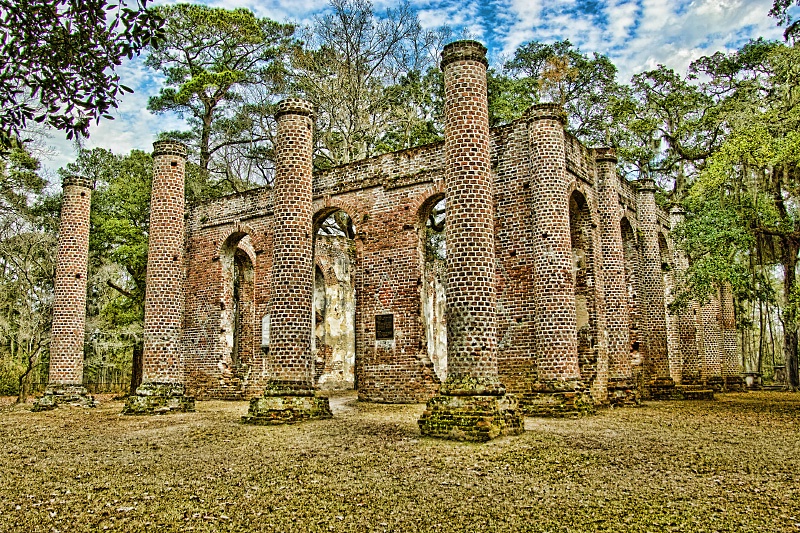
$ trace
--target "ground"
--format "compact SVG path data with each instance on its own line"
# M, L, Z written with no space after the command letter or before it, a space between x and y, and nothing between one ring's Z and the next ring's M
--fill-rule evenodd
M642 407L600 411L596 416L577 419L526 419L524 434L479 445L421 438L416 423L425 406L359 403L349 395L332 397L335 419L281 427L245 426L238 421L247 411L247 402L198 402L196 413L146 417L121 416L122 403L105 398L97 409L64 408L39 414L7 405L0 408L0 531L355 531L436 532L459 531L693 531L800 531L800 394L763 392L719 395L715 402L647 403Z

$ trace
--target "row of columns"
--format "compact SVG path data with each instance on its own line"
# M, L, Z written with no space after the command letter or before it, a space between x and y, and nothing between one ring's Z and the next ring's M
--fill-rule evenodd
M448 377L418 422L424 435L481 441L522 431L520 408L499 380L497 362L493 179L491 172L485 47L474 41L459 41L446 46L441 56L445 82L445 182L447 199ZM332 416L326 399L317 397L313 389L311 357L313 262L312 181L313 116L311 104L299 99L286 99L277 106L276 162L271 316L270 379L263 396L252 400L245 423L272 424ZM584 390L578 361L575 294L569 212L569 189L572 179L567 173L563 111L553 103L535 106L528 115L533 217L537 234L532 244L534 300L538 306L533 327L537 364L537 394L576 394ZM145 307L143 384L124 406L127 414L194 410L194 401L184 390L184 364L181 339L184 278L184 193L185 145L171 141L154 142L154 173ZM81 392L89 213L91 184L72 178L65 180L51 360L50 398L60 389ZM610 391L631 389L627 294L613 149L595 150L598 181L606 323ZM646 333L644 343L647 378L655 383L670 383L658 221L652 180L640 180L637 198L642 236L641 288ZM735 347L728 332L720 343L732 354ZM724 307L722 314L732 323L732 308Z

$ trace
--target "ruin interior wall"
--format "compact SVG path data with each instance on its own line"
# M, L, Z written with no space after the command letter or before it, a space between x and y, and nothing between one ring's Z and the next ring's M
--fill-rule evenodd
M341 247L322 245L318 238L315 263L324 278L315 300L355 307L353 335L337 340L340 354L333 358L333 346L315 345L317 385L330 388L358 388L360 398L388 402L424 401L435 393L445 374L429 349L432 320L439 320L444 306L431 304L425 261L425 221L433 202L444 195L444 144L437 143L352 163L313 175L315 224L340 209L352 220L354 235L347 247L349 271L343 274L341 266ZM187 291L183 342L187 358L187 388L200 398L247 398L260 394L267 380L269 312L272 251L272 189L264 188L211 201L187 210ZM537 310L546 308L532 296L533 243L540 237L531 209L537 177L531 161L528 121L523 120L491 130L491 170L494 180L498 363L500 379L510 392L526 392L537 379L533 324ZM565 135L564 148L570 196L575 206L571 215L575 286L581 377L596 399L604 401L608 377L602 275L603 258L598 211L597 173L592 153L571 135ZM633 358L639 349L641 295L636 286L639 243L635 187L623 179L618 179L619 210L629 226L625 254L631 321L630 336ZM327 313L320 327L315 316L315 344L332 335ZM353 293L325 297L319 291L334 291L345 277ZM240 301L244 294L253 301L236 303L237 319L232 318L234 277ZM659 212L661 229L668 235L669 217ZM352 357L343 352L343 345L354 346ZM338 321L349 311L339 310Z

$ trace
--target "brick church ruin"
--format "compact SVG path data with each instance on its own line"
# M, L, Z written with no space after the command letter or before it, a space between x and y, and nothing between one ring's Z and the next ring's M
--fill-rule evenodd
M739 384L741 371L730 291L672 317L667 311L670 293L687 262L670 240L670 229L682 219L679 208L665 214L656 204L652 179L629 182L617 175L613 149L588 149L566 131L563 111L554 104L537 104L516 122L490 130L488 121L485 48L475 41L458 41L445 47L441 64L445 77L445 141L363 160L321 172L312 172L313 108L305 101L291 98L278 104L275 185L185 208L183 190L186 147L173 141L156 141L144 335L144 382L124 408L128 414L193 409L194 398L251 400L245 423L276 423L332 416L320 389L357 389L360 400L383 402L428 402L419 424L424 435L479 440L520 432L522 415L563 415L590 412L597 406L633 404L640 398L693 398ZM88 221L91 184L77 177L65 180L49 385L42 407L81 396Z

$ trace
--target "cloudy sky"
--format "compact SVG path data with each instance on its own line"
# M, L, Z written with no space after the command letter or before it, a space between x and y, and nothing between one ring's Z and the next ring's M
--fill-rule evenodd
M752 38L780 39L782 33L775 20L767 16L773 0L409 0L424 26L434 28L446 24L453 29L456 36L477 39L487 44L492 65L499 67L519 45L534 40L545 42L568 39L585 53L595 52L608 55L620 70L619 81L628 81L633 74L664 64L684 74L691 60L720 51L732 51ZM125 153L134 148L150 150L157 131L185 128L184 123L176 116L154 116L146 110L147 99L158 92L159 78L138 60L123 65L119 72L123 82L135 89L135 93L126 95L115 115L116 119L93 127L90 138L85 143L86 148L105 147L117 153ZM306 25L327 8L327 0L212 0L204 3L217 7L247 7L259 16ZM48 141L53 153L43 161L49 173L75 158L75 149L56 132ZM372 0L377 12L396 5L397 0Z

